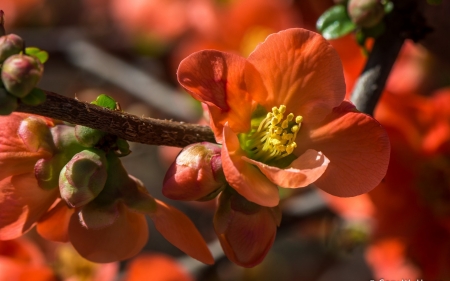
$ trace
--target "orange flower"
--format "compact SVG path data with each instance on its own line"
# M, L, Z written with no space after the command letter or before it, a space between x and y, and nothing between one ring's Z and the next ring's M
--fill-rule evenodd
M47 265L44 256L34 244L23 238L5 241L0 241L0 280L45 281L55 281L57 279L51 268Z
M344 101L345 87L341 63L337 54L327 41L317 34L303 29L289 29L270 36L251 53L248 60L236 55L210 50L194 53L181 62L178 71L178 81L193 97L207 105L210 113L210 123L218 142L222 143L222 165L227 180L234 189L248 200L263 206L278 206L279 199L277 186L288 188L304 187L314 182L320 188L329 193L339 196L355 196L369 191L379 183L386 172L389 156L389 142L385 131L372 117L358 112L351 103Z
M127 266L124 281L137 281L144 280L167 281L190 281L194 280L177 262L170 257L162 254L141 254L130 262Z

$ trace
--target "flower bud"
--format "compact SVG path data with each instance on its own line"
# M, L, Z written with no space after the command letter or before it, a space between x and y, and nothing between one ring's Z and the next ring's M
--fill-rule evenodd
M80 144L85 147L92 147L96 145L99 141L105 134L105 133L99 130L87 127L86 126L76 125L75 128L75 135Z
M226 188L219 197L219 203L218 208L214 217L214 228L223 249L227 257L236 264L245 267L252 267L260 263L264 258L270 249L275 239L277 227L280 223L281 219L281 213L278 206L273 208L261 206L247 200L231 188Z
M8 115L12 113L17 107L18 105L17 98L7 93L5 89L1 88L0 89L0 115Z
M9 57L13 55L18 54L23 50L24 46L24 42L23 42L22 38L17 35L13 34L11 34L0 37L0 64L6 60Z
M352 21L356 24L362 27L368 28L372 27L376 25L381 21L384 16L385 12L384 11L384 7L380 0L350 0L348 7L348 13Z
M97 149L90 149L88 150L84 150L74 155L64 168L61 171L59 179L59 184L61 196L71 207L79 207L85 205L96 197L103 189L105 185L107 177L107 162L104 151Z
M203 142L193 144L186 147L182 150L175 161L168 170L164 178L162 191L165 196L174 200L196 200L203 201L212 199L223 189L226 183L222 168L221 157L221 150L220 146L212 143Z
M54 145L50 127L52 124L48 123L41 118L36 116L30 116L22 120L17 131L18 135L24 144L30 152L37 152L42 150L47 151L52 153L56 151L56 149Z
M17 97L22 98L26 96L38 83L43 73L43 66L37 58L30 56L20 54L11 56L3 63L1 75L2 82L9 93Z

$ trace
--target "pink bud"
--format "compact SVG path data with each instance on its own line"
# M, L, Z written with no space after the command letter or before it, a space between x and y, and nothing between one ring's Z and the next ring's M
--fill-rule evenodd
M270 249L275 239L277 227L281 220L281 214L278 206L273 208L260 206L247 200L231 188L226 188L219 197L219 205L214 218L214 228L223 249L226 255L230 260L238 265L245 267L252 267L260 263L264 258Z
M38 59L34 57L21 54L17 54L19 55L14 55L5 60L2 66L1 78L6 89L9 93L17 97L22 98L26 96L38 83L43 73L43 66Z
M46 123L42 118L35 116L30 116L21 121L17 133L20 138L29 151L33 152L37 152L43 150L51 152L55 152L56 149L53 142L53 138L50 129L50 124Z
M184 148L177 157L175 161L168 170L164 179L162 192L167 197L174 200L196 200L203 201L212 199L223 189L226 183L222 168L221 157L221 149L219 145L206 142L191 144Z
M22 38L17 35L13 34L11 34L0 37L0 63L4 62L7 58L13 55L18 54L22 51L24 47L24 43L22 39Z
M376 25L381 21L384 16L385 12L384 11L384 7L380 0L350 0L348 6L348 12L350 17L354 23L362 27L368 28L372 27Z
M74 155L73 157L61 171L59 179L59 184L61 196L71 207L79 207L84 205L93 200L103 189L105 185L107 177L107 162L105 154L102 150L91 148L93 149L84 150Z

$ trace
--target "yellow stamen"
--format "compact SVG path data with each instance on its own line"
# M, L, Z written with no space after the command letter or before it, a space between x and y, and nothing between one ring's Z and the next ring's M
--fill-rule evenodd
M297 134L300 129L303 120L302 116L297 116L295 117L293 113L289 113L285 118L286 106L281 104L279 107L273 107L272 112L268 113L259 125L257 130L250 135L247 135L247 139L245 142L246 147L251 151L255 160L265 162L280 159L292 153L297 145L295 141Z

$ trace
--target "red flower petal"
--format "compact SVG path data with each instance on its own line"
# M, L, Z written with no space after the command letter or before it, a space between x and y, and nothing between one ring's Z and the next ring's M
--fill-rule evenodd
M273 183L256 167L244 161L245 153L240 147L239 141L236 135L226 124L223 130L224 140L222 148L222 165L226 179L228 182L234 189L248 200L257 204L270 207L277 206L279 202L279 196L277 186Z
M252 75L246 76L248 90L254 100L266 108L270 113L272 106L287 105L287 111L304 117L304 122L315 123L322 121L330 112L344 100L346 90L341 62L337 53L327 41L319 34L304 29L296 28L286 30L269 36L265 42L261 43L249 57L248 61L255 66L262 78L263 83L268 93L261 91L260 80L255 80L256 76Z
M292 162L289 166L283 169L267 165L263 163L244 157L242 159L258 167L265 176L272 182L281 187L288 188L293 188L304 187L314 182L324 173L327 168L329 161L322 153L311 149L310 149Z
M246 63L245 59L237 55L211 50L207 50L192 54L181 62L177 72L179 83L196 99L207 104L211 115L211 122L215 123L211 126L214 130L217 141L221 142L222 128L227 121L232 129L237 132L247 132L250 128L250 117L254 106L250 96L247 92L244 80L244 70Z
M121 203L119 203L119 215L113 224L107 227L99 229L86 229L79 222L77 214L72 215L69 225L69 234L70 240L76 250L85 258L93 262L104 263L127 259L132 257L139 253L146 243L149 235L145 215L131 211Z
M157 230L171 243L190 256L206 264L213 264L214 260L204 240L190 219L183 213L173 207L168 205L161 201L156 200L157 204L156 213L149 213L150 217L153 221Z
M39 235L48 240L60 242L69 242L69 237L68 230L70 219L73 213L74 213L74 209L69 209L67 205L64 201L60 200L59 203L48 212L39 220L36 228Z
M50 191L39 188L33 173L28 173L5 178L0 181L0 240L5 240L17 238L30 229L48 210L57 198L58 190L56 189Z
M330 162L326 171L315 183L319 188L333 195L344 197L356 196L367 192L371 190L379 184L384 177L386 173L389 161L390 151L390 143L386 132L376 120L369 116L356 111L353 105L349 102L345 101L329 115L319 127L310 131L301 129L301 134L298 138L299 150L307 148L312 148L323 152ZM308 132L310 136L305 136Z

